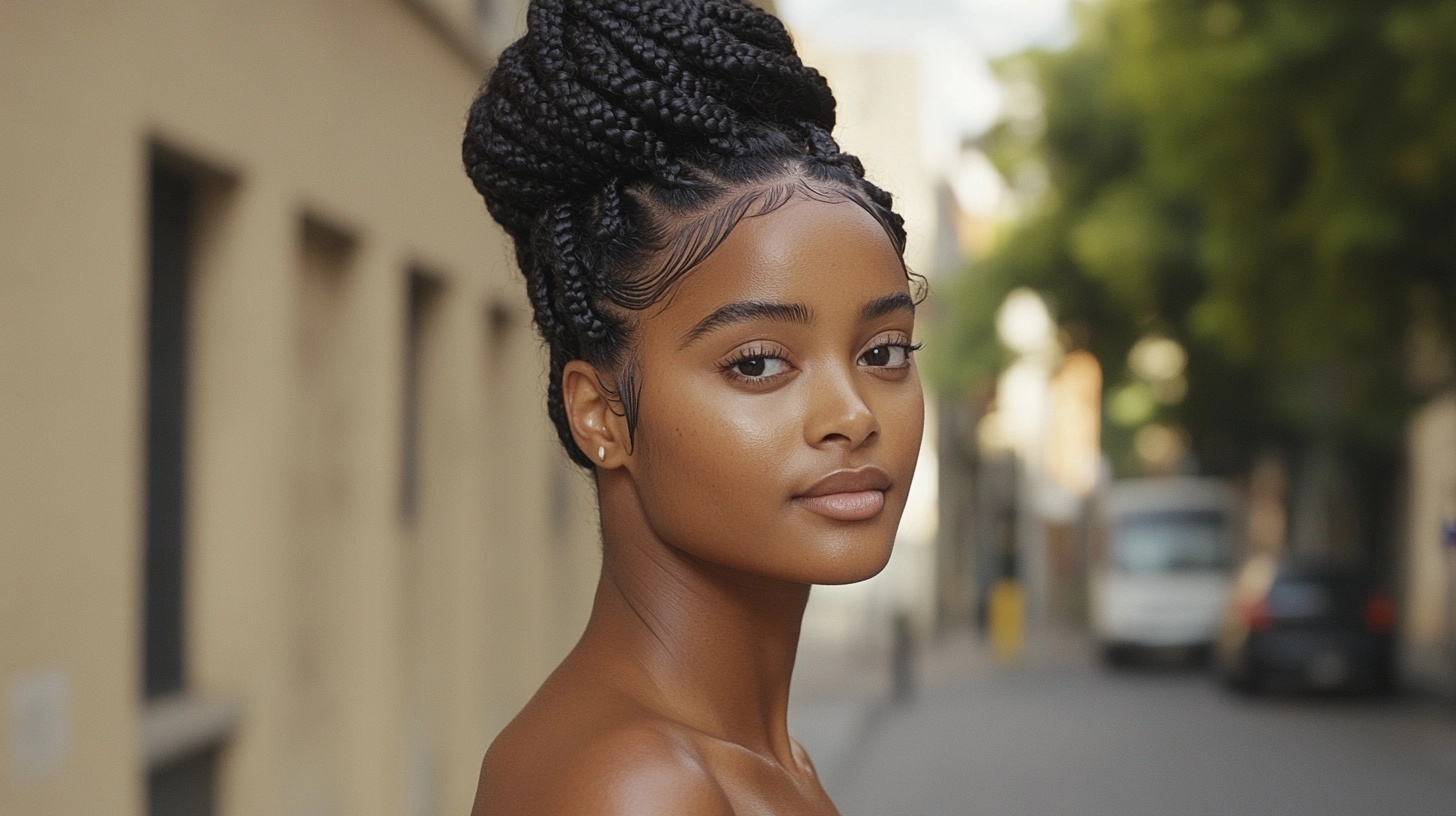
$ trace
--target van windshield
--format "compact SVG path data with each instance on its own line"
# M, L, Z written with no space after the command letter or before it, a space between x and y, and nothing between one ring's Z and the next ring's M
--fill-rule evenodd
M1230 566L1229 548L1227 538L1227 521L1223 513L1216 511L1159 511L1123 515L1114 527L1113 558L1116 569L1122 573L1139 574L1223 570Z

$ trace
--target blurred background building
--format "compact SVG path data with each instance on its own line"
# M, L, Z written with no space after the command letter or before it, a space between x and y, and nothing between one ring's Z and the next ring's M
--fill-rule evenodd
M436 814L468 812L483 749L575 639L590 601L598 560L588 484L561 457L542 410L540 357L508 246L459 167L459 140L466 110L495 50L522 31L524 2L513 0L278 0L247 2L5 2L0 12L0 486L0 811L9 814Z

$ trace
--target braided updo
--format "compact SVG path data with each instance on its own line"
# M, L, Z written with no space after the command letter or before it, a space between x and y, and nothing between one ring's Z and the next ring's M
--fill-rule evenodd
M660 300L676 280L711 253L739 220L773 211L795 196L855 202L879 221L902 256L906 232L888 194L866 180L859 159L841 152L832 136L836 103L824 77L801 62L782 23L744 0L532 0L526 35L506 49L471 109L462 147L465 168L491 213L513 239L539 331L551 351L547 410L570 457L585 468L592 465L570 436L560 381L565 363L579 358L614 374L616 396L635 434L637 375L629 353L632 314Z

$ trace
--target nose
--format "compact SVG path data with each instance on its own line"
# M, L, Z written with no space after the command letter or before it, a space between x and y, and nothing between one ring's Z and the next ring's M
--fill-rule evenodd
M831 371L827 371L810 383L805 430L807 443L815 447L838 444L856 450L879 434L880 429L879 420L862 395L856 382L855 371L836 367Z

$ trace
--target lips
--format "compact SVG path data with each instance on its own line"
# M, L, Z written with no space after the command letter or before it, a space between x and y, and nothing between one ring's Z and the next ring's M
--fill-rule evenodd
M857 469L836 471L824 477L792 500L796 505L836 521L865 521L878 516L885 506L885 491L892 485L888 473L877 467L870 466Z

